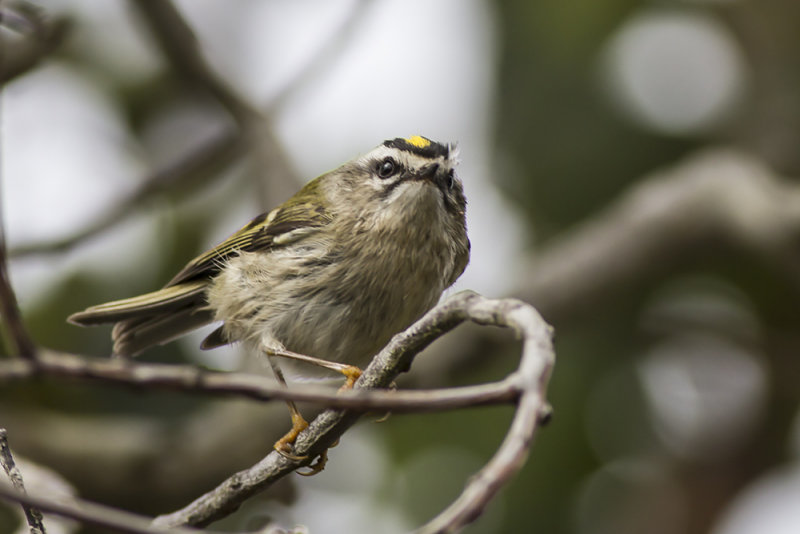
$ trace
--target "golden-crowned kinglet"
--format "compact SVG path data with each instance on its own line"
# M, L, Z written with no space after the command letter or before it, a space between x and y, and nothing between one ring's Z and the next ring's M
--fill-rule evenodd
M163 289L140 296L94 306L69 317L69 321L82 326L113 322L114 354L131 356L216 320L223 323L201 343L205 349L241 340L268 354L320 363L313 358L342 363L324 366L344 373L352 381L359 374L354 366L362 366L392 337L436 304L444 290L455 282L468 264L470 245L466 232L465 212L466 202L460 180L455 175L455 148L418 136L388 140L365 155L311 181L284 204L256 218L219 245L190 261ZM283 380L273 358L269 358L278 377Z

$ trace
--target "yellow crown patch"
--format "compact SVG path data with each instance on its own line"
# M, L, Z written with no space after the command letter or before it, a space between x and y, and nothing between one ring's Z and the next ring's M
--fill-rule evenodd
M430 146L431 142L427 139L418 135L414 135L406 139L409 144L421 149Z

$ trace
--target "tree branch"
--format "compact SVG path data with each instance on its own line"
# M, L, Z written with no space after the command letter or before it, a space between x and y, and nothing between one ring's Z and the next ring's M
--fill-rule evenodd
M555 359L551 342L551 330L535 309L518 301L510 300L490 301L483 299L470 308L470 319L481 324L493 324L511 328L523 338L523 351L519 367L514 375L523 391L510 428L501 446L489 462L473 477L457 500L435 518L418 530L418 534L432 534L456 532L479 517L489 502L509 480L524 465L540 422L550 414L546 398L547 388Z
M413 413L452 410L466 407L510 403L516 402L522 391L516 381L508 378L499 382L458 388L410 391L394 390L381 391L353 390L337 393L329 388L319 386L299 385L287 389L268 377L259 375L213 371L190 365L155 364L139 363L117 358L111 359L90 358L42 349L36 361L18 359L0 361L0 385L43 377L66 378L74 380L133 386L142 388L174 390L197 394L235 396L264 401L290 400L361 412L372 411L391 411L397 413Z
M414 357L434 340L466 320L484 324L510 327L523 337L523 361L510 380L517 382L524 391L519 404L520 413L516 416L509 435L496 455L475 481L469 485L460 499L447 510L447 516L423 532L438 532L439 524L447 526L465 524L479 516L484 506L510 476L517 471L524 461L540 416L546 408L544 401L545 391L554 359L548 326L529 305L513 300L492 301L470 292L463 292L449 299L429 312L406 331L397 335L372 361L356 384L354 389L369 389L387 387L399 373L409 368ZM202 526L228 515L237 509L246 499L263 490L299 467L305 465L332 445L359 417L359 413L329 409L319 415L296 440L294 453L308 459L301 461L291 460L273 451L253 467L237 473L181 510L155 518L154 524L161 526L185 525Z
M17 493L26 494L22 475L16 466L7 440L7 432L5 428L0 428L0 463L5 471L11 482L12 487ZM27 503L21 503L31 534L45 534L45 530L41 511L34 506Z
M487 503L524 462L540 419L547 409L545 398L553 357L549 328L533 308L517 300L492 301L469 291L454 296L432 310L405 332L394 337L386 348L377 355L351 391L338 394L312 387L283 388L264 377L237 373L213 372L190 366L136 363L117 359L99 360L44 350L35 362L18 359L0 363L0 383L43 376L63 377L153 388L167 388L194 392L244 396L261 400L288 399L326 404L330 408L318 416L295 443L295 454L309 458L303 462L290 460L273 451L258 464L231 477L218 487L181 510L154 520L155 527L171 527L181 525L203 526L232 512L245 500L319 455L355 423L361 413L370 410L390 410L394 412L433 411L500 403L517 402L517 412L508 434L495 456L468 485L461 497L442 514L422 529L424 533L453 531L478 517ZM523 353L519 369L501 382L483 385L432 391L371 391L389 385L397 375L409 368L414 357L436 339L468 319L479 324L509 327L523 337Z

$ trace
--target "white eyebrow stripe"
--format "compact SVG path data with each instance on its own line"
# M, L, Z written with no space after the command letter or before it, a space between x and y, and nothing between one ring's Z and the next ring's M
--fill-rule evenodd
M417 169L434 162L444 165L448 168L454 168L457 164L456 154L452 149L449 158L441 156L432 159L423 157L410 152L381 145L360 158L360 162L364 165L368 165L373 162L380 161L387 157L391 157L395 159L407 169Z

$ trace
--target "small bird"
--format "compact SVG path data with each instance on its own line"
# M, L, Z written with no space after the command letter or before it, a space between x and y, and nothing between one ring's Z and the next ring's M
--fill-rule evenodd
M437 304L444 290L453 284L467 266L470 250L465 218L466 202L462 184L455 174L456 148L419 136L388 140L367 153L309 182L284 204L259 216L217 246L190 261L160 291L94 306L70 316L67 321L82 326L111 323L114 355L133 356L154 345L163 344L190 331L213 322L222 322L200 345L204 350L239 341L265 354L278 380L286 384L277 357L343 373L348 378L344 387L351 387L360 374L360 368L393 337ZM308 425L292 402L288 403L294 427L274 445L277 450L288 457L295 438ZM312 366L295 364L293 369L303 376L318 376Z

